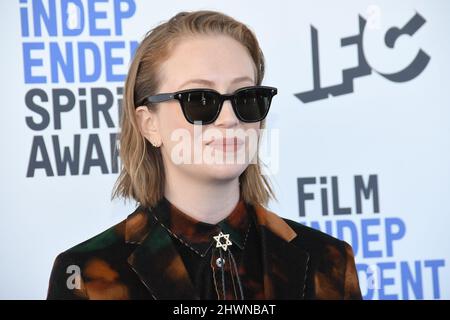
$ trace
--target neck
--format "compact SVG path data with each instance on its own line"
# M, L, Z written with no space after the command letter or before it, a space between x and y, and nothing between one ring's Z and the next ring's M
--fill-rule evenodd
M230 214L237 204L240 198L239 181L238 177L232 180L218 182L210 182L200 181L191 177L182 174L176 170L166 170L165 193L165 197L176 207L186 214L199 221L208 223L215 224L226 218Z

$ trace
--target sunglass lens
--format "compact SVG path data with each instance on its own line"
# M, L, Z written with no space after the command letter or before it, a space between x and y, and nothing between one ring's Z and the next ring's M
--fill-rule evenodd
M242 121L249 122L255 122L263 120L266 116L268 112L270 105L272 97L275 93L272 89L264 88L250 88L236 93L235 100L236 111L238 116Z
M183 94L182 99L182 103L184 107L184 112L187 119L192 123L201 121L203 124L207 124L213 121L217 114L220 102L219 98L216 94L212 92L198 91L191 91Z

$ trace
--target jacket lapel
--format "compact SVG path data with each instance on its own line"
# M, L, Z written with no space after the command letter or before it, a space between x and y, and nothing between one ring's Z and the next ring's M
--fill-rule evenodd
M149 219L151 212L147 212L142 208L129 216L126 223L125 239L127 243L136 244L137 247L128 258L128 262L155 299L199 299L182 259L173 244L170 236L164 228L153 219ZM264 291L266 299L303 299L304 295L309 254L292 243L298 236L294 230L280 217L261 206L255 206L255 214L261 241L260 246L262 254L264 280Z
M129 217L127 221L126 236L126 242L138 244L137 248L131 254L128 259L128 263L151 293L154 299L178 299L182 300L187 299L191 300L195 299L199 299L197 295L181 257L176 250L169 235L165 229L153 219L149 219L149 215L142 210Z
M298 236L296 232L281 218L275 214L260 206L256 206L255 211L260 233L264 280L265 299L282 299L287 300L300 299L304 299L306 280L309 258L308 252L294 245L293 242Z

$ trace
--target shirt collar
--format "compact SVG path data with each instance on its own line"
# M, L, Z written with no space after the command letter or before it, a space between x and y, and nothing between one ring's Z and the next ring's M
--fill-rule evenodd
M242 249L244 248L250 221L248 214L249 211L246 204L243 199L240 199L230 214L224 219L216 224L212 224L196 220L182 211L167 200L164 196L153 211L158 221L176 238L181 242L189 246L202 256L205 256L210 247L215 244L214 236L218 235L221 231L226 234L230 234L230 239L232 243Z

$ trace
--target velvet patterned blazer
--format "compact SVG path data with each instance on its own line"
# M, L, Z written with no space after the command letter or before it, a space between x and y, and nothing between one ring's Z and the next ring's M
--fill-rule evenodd
M47 299L199 299L182 259L168 233L152 216L151 209L139 207L121 222L98 235L58 255L54 263L50 278ZM265 299L362 299L352 249L347 243L291 220L282 218L261 206L250 206L255 217L257 227L262 263L264 294Z

